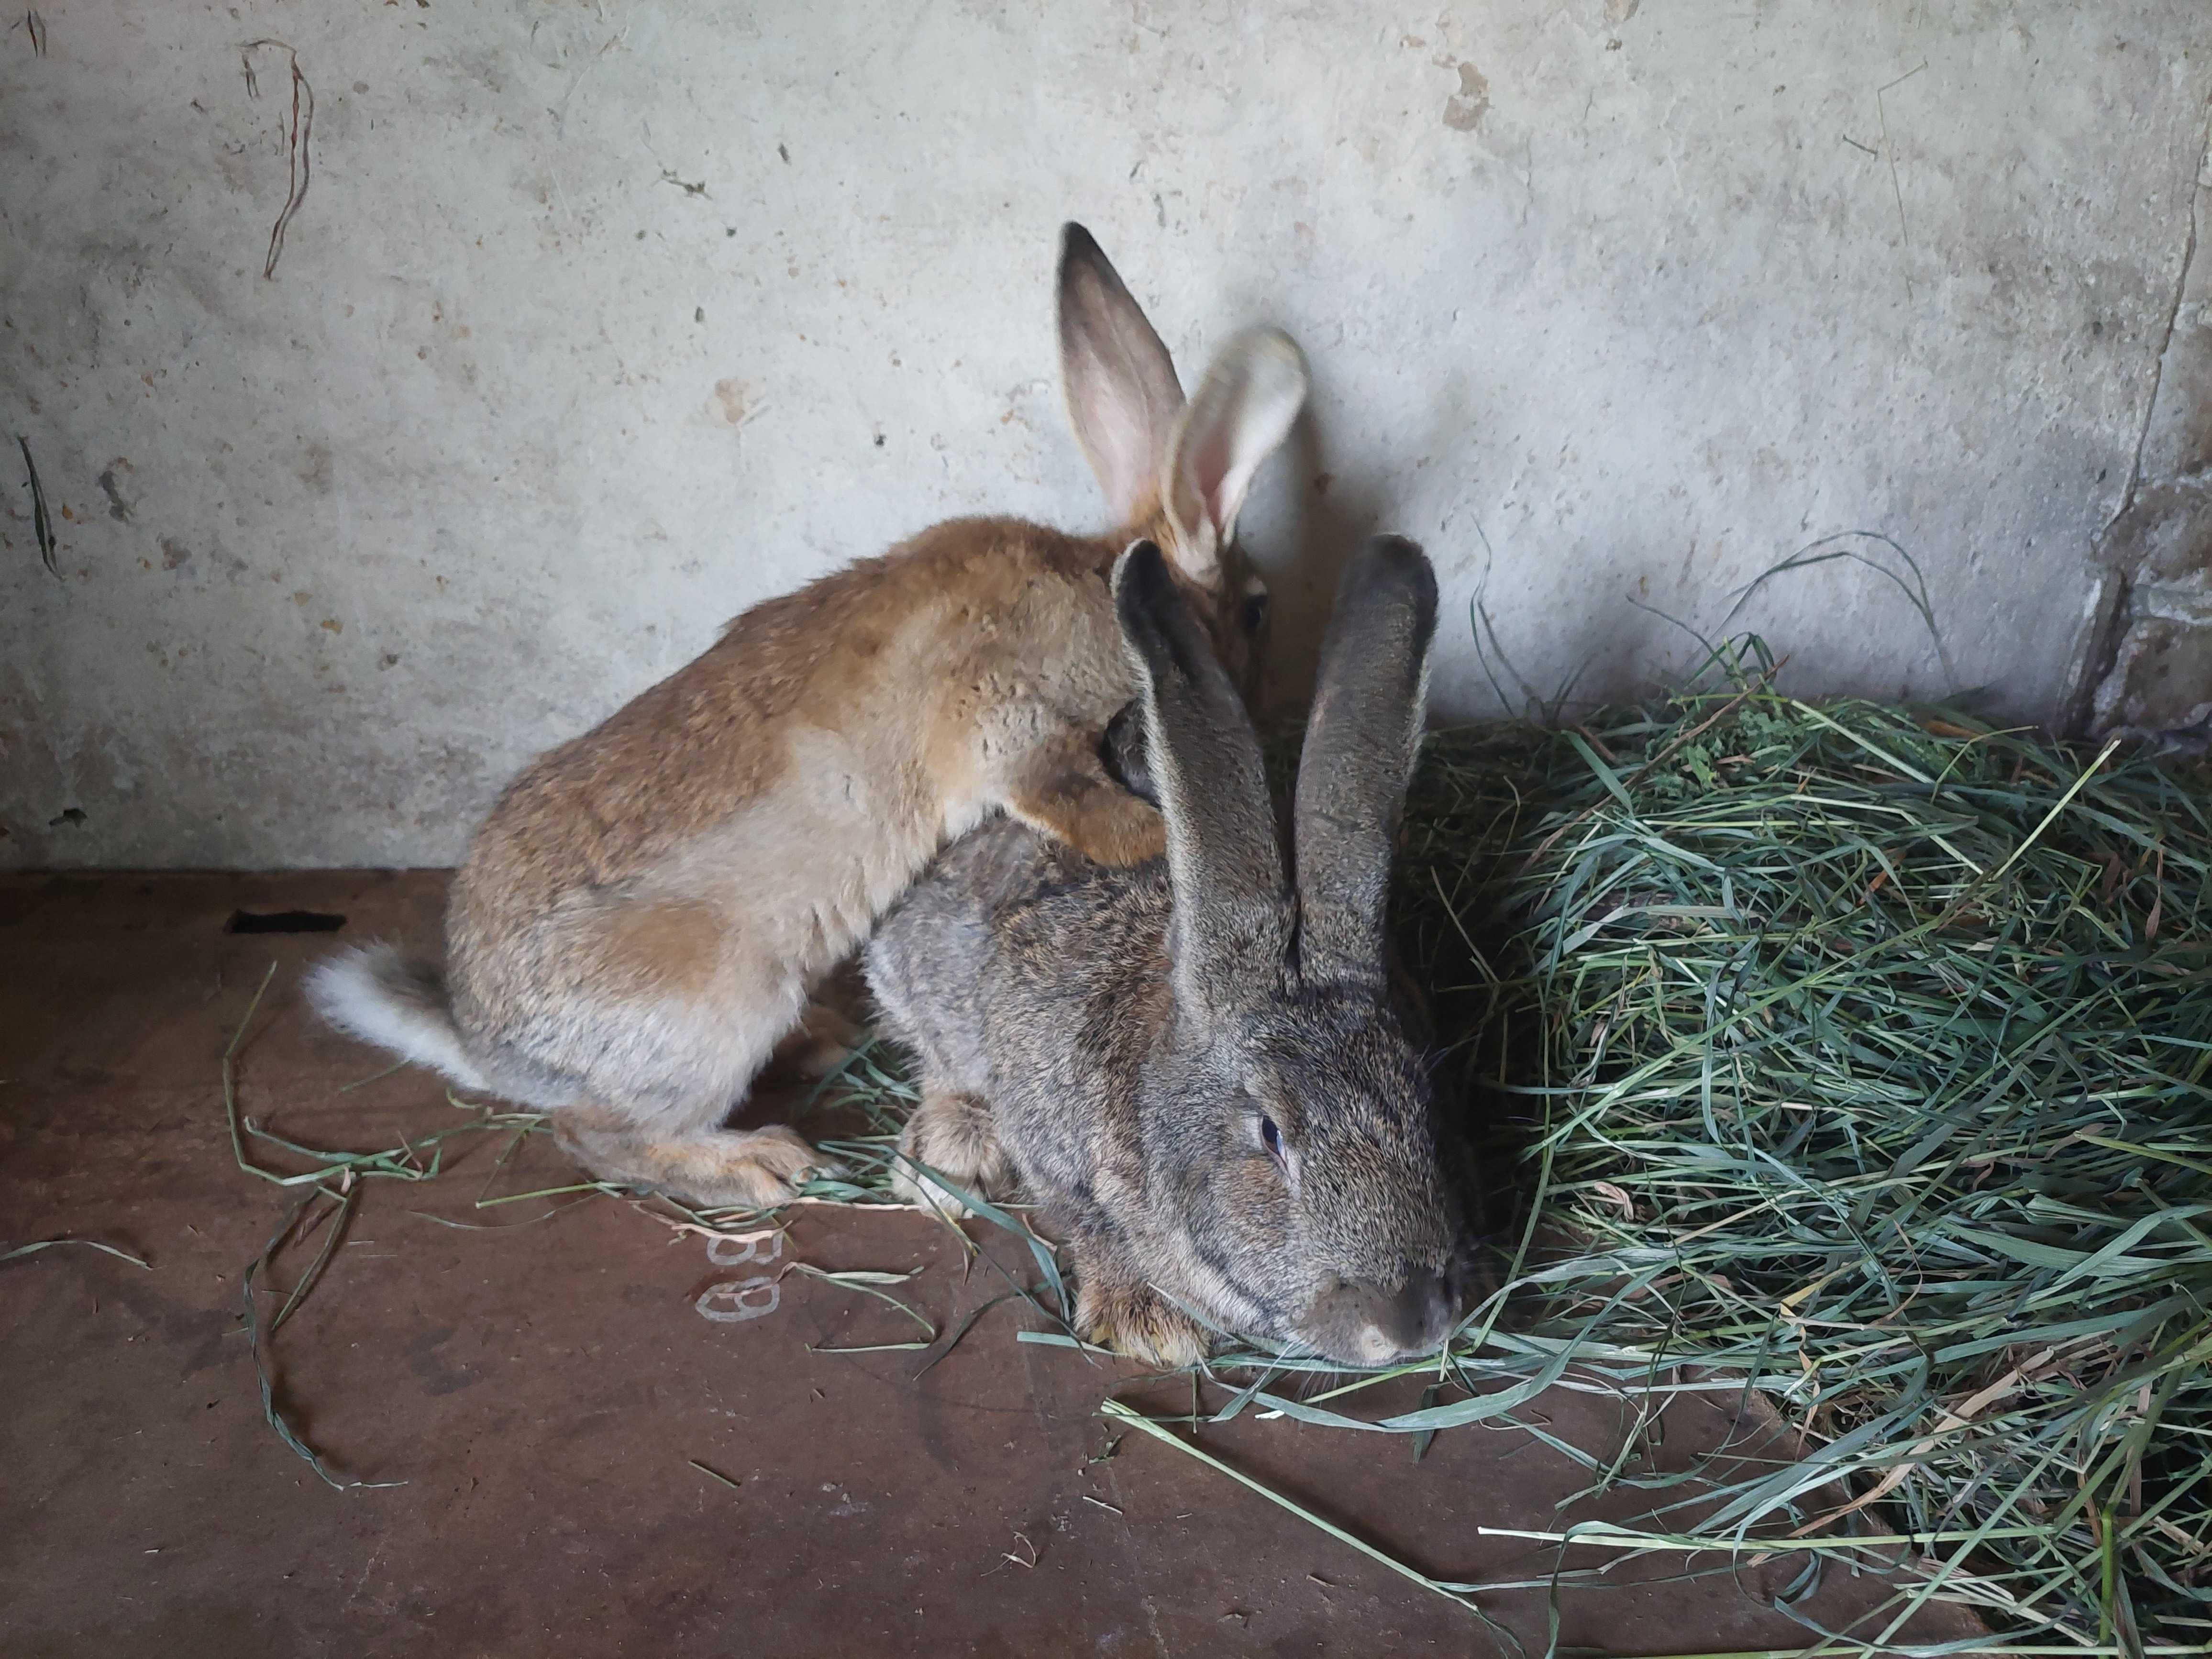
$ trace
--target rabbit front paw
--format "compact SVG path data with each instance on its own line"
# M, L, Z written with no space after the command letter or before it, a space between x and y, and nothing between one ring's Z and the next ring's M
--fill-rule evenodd
M1206 1359L1212 1346L1212 1333L1146 1285L1106 1282L1086 1277L1079 1285L1077 1315L1078 1333L1085 1340L1114 1350L1156 1370L1177 1370Z
M1011 816L1062 842L1094 863L1112 866L1133 866L1164 855L1167 843L1164 821L1157 809L1109 776L1098 750L1097 734L1069 732L1030 753L1006 791L1006 807Z
M1012 1167L996 1135L993 1116L988 1103L970 1093L927 1092L902 1131L892 1179L895 1193L908 1204L958 1220L971 1212L961 1194L988 1199L1004 1196L1015 1184ZM925 1166L945 1179L935 1182L918 1166Z

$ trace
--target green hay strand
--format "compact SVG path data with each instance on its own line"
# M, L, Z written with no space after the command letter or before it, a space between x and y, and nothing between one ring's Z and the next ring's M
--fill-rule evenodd
M150 1269L151 1262L125 1249L99 1240L73 1237L57 1237L0 1250L0 1263L6 1263L58 1247L74 1246L94 1249L131 1263L143 1269Z

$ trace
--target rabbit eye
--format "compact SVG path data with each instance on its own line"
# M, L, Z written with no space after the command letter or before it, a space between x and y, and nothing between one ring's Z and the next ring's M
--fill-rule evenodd
M1249 595L1243 601L1241 614L1242 625L1247 634L1256 634L1264 623L1268 613L1268 596L1263 592Z
M1270 1157L1279 1165L1285 1162L1281 1135L1279 1127L1271 1117L1263 1115L1260 1119L1260 1133L1262 1142Z

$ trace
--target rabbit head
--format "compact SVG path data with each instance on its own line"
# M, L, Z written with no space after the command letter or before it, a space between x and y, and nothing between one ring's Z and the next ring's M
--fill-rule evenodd
M1265 327L1233 336L1212 361L1194 397L1186 400L1169 351L1088 230L1073 222L1064 225L1058 274L1058 307L1063 377L1072 426L1127 538L1155 541L1237 684L1248 690L1256 669L1269 605L1267 588L1235 537L1238 516L1260 465L1283 442L1305 400L1309 382L1302 354L1285 333Z
M1157 550L1142 543L1125 552L1114 574L1117 613L1140 677L1145 770L1167 822L1169 1010L1138 1084L1146 1194L1138 1255L1153 1285L1208 1322L1350 1363L1382 1363L1436 1347L1457 1315L1462 1225L1457 1199L1443 1173L1435 1092L1425 1056L1408 1038L1390 991L1385 927L1389 873L1404 793L1420 742L1437 593L1428 560L1411 541L1377 537L1346 566L1327 637L1297 779L1288 870L1250 719Z

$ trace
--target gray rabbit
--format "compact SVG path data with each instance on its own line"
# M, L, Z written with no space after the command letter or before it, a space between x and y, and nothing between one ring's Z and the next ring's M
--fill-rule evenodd
M1253 724L1157 546L1139 541L1115 564L1112 597L1140 687L1139 717L1109 730L1108 758L1133 787L1157 794L1168 831L1165 860L1107 869L1009 818L990 822L957 843L881 924L865 955L869 981L890 1030L919 1056L922 1098L901 1143L906 1157L969 1191L1005 1191L1017 1176L1068 1249L1079 1279L1079 1333L1155 1364L1187 1364L1209 1352L1217 1329L1269 1340L1346 1364L1381 1364L1434 1349L1451 1328L1462 1295L1464 1231L1425 1056L1409 1037L1386 963L1385 911L1398 817L1420 741L1437 592L1428 560L1411 541L1378 537L1347 566L1328 635L1295 793L1294 876L1287 872ZM923 1173L908 1173L909 1189L947 1202Z

